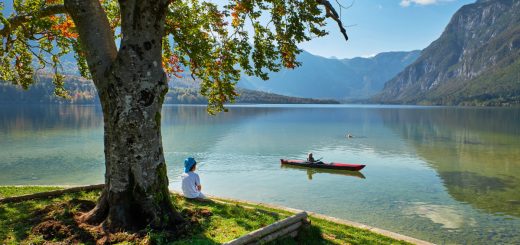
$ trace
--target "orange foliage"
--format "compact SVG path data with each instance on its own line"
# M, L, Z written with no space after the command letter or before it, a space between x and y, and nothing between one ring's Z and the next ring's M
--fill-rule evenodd
M58 32L65 37L74 39L78 38L79 35L75 32L73 30L75 27L75 25L71 18L67 16L64 22L59 23L55 25L53 25L51 29L56 32ZM57 18L53 16L50 17L51 20L55 20Z
M179 59L176 55L172 55L170 58L164 57L163 56L162 64L164 68L166 73L170 76L172 75L178 78L182 78L182 77L179 73L185 72L184 71L180 65Z
M241 2L237 2L237 3L234 7L231 14L232 18L232 24L235 28L236 27L239 25L240 25L241 21L239 18L239 14L242 13L248 12L249 11L245 5Z
M284 66L287 68L292 69L294 69L296 66L294 62L294 57L288 53L282 51L282 58L284 62Z
M120 21L120 17L115 17L117 18L112 18L114 19L110 20L110 23L109 23L112 30L114 31L117 26L118 26Z

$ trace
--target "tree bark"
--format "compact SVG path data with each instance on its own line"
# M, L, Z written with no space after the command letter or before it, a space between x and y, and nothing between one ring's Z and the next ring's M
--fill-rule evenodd
M82 217L83 221L93 224L101 223L110 230L135 230L149 226L155 228L174 228L183 221L172 205L168 188L168 181L161 136L161 111L164 97L168 89L166 75L162 67L162 42L165 12L168 1L140 1L132 0L120 1L122 25L122 36L120 47L116 52L113 35L109 27L107 18L98 0L66 0L65 4L78 28L80 39L87 51L87 61L101 101L104 119L104 137L106 170L105 177L105 186L95 208Z

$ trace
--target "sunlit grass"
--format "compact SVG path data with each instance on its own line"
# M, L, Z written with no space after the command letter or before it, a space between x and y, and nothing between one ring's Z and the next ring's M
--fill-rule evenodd
M222 201L206 202L187 200L176 194L172 194L173 203L189 221L190 225L186 235L182 237L173 237L167 233L148 230L146 235L137 237L133 234L125 232L118 233L113 238L119 244L129 244L142 243L150 241L156 244L217 244L224 243L292 215L290 212L261 206L237 202ZM79 226L72 220L73 214L84 208L93 205L99 194L99 191L90 191L64 194L55 198L42 198L21 202L0 204L0 244L40 244L48 242L65 242L94 244L101 236ZM365 230L339 224L316 218L311 218L311 225L303 228L296 239L284 238L274 242L274 244L406 244ZM59 187L0 187L0 192L3 198L10 196L16 196L38 192L60 189ZM50 237L44 233L38 233L38 225L50 220L59 222L66 228L64 234L57 234Z
M41 192L56 190L62 189L64 188L49 186L0 186L0 198L4 198L8 197L26 195Z

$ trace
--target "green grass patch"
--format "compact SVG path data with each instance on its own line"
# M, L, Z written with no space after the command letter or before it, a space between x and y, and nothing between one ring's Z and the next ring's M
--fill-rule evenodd
M226 201L204 202L185 199L172 193L172 199L175 206L190 223L186 236L172 238L168 233L151 230L138 234L120 232L109 237L109 242L116 244L141 244L145 243L160 244L220 244L231 240L290 216L292 213L285 211L258 205ZM20 202L0 204L0 244L80 243L87 244L95 244L99 239L103 239L103 235L76 223L73 218L76 213L86 211L93 208L99 195L99 191L89 191L65 194L54 198L43 198ZM311 225L303 228L296 239L290 238L280 239L270 244L407 244L366 230L355 228L316 218L311 218ZM2 197L23 195L32 193L60 189L56 187L0 187Z
M46 186L0 186L0 198L4 198L8 197L19 196L37 193L40 192L50 191L62 189L64 189L60 187Z

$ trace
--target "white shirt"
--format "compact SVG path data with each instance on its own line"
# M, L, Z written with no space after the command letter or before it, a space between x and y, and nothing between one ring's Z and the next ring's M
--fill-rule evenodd
M200 185L200 179L198 175L192 171L191 171L187 173L183 173L181 176L182 180L182 190L185 197L190 198L198 198L201 194L201 193L197 188L198 185Z

